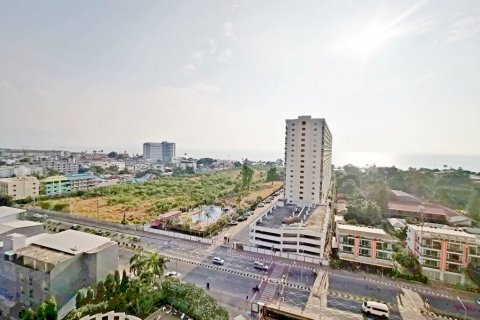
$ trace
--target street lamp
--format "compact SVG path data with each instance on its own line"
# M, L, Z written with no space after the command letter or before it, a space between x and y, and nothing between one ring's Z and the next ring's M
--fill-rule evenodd
M458 301L459 301L464 309L464 320L466 319L466 308L463 302L460 298L461 297L457 296Z

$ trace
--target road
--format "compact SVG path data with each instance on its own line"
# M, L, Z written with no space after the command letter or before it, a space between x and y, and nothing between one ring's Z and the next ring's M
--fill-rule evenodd
M444 289L433 289L427 286L393 280L372 275L333 270L325 268L329 275L329 289L327 301L327 311L315 306L308 305L309 291L315 280L314 270L320 267L306 263L295 263L290 260L235 250L223 245L209 245L132 230L125 230L121 228L103 227L100 228L141 237L138 245L159 251L173 260L167 265L170 270L174 264L183 275L183 280L204 287L208 281L211 285L210 293L232 312L245 315L249 307L246 299L258 301L263 299L300 312L328 314L328 319L362 319L360 304L364 301L372 299L386 303L390 306L393 319L426 319L419 311L426 308L425 300L432 307L447 313L463 318L464 309L455 296L460 295L467 309L467 316L471 319L480 319L480 308L474 301L476 297L471 294ZM253 262L259 260L270 266L267 272L259 271L253 268ZM210 260L216 255L225 260L224 266L214 266ZM250 219L234 227L237 232L246 232ZM260 292L252 296L251 288L256 284L260 285ZM65 228L78 221L66 221L62 222ZM122 248L121 261L129 256ZM286 287L278 284L285 275Z

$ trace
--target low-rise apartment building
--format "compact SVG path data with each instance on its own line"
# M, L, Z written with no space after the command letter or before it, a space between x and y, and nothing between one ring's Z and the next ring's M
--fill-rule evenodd
M480 235L469 233L463 230L444 227L438 227L414 225L407 225L407 241L409 250L416 256L422 266L422 273L430 279L442 281L455 284L467 284L471 282L465 273L465 270L470 263L480 266Z
M14 200L18 200L28 198L28 197L33 198L38 197L40 184L38 178L29 176L23 176L25 177L6 178L0 179L0 196L10 196Z
M33 165L22 165L18 166L0 166L0 178L7 178L16 176L18 177L22 176L37 175L41 176L44 172L42 167Z
M41 166L45 169L49 170L53 170L63 174L78 173L79 169L79 164L73 161L67 160L52 160L50 161L43 161L41 162Z
M4 315L18 316L18 309L25 307L34 307L49 297L54 295L60 307L75 304L69 302L74 301L77 290L86 286L95 284L105 279L108 274L118 269L118 248L117 243L107 238L72 230L68 230L55 234L42 233L28 238L24 235L16 233L8 235L4 240L1 249L2 256L0 260L0 292L3 296L0 300L0 309Z
M43 194L51 196L54 195L58 195L70 192L74 192L82 190L86 190L94 188L98 186L101 182L103 181L91 173L87 172L88 173L75 174L71 174L63 176L54 176L48 177L42 180L43 188Z
M110 168L111 167L116 167L120 171L125 169L126 165L125 161L121 161L110 159L108 160L102 160L88 161L87 164L91 167L96 166L94 167L99 167L106 170Z
M370 227L337 223L336 230L336 240L333 246L338 248L338 257L343 260L389 268L393 267L393 244L397 241L382 229Z
M69 185L68 179L64 176L51 176L42 180L42 184L43 188L42 193L45 195L51 196L58 195L66 193L71 192L70 183Z

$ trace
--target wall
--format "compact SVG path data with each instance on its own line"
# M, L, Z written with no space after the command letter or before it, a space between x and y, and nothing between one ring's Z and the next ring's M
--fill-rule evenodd
M197 241L203 243L209 244L213 244L213 240L208 238L203 238L184 234L170 231L162 230L151 228L147 226L144 226L143 230L146 232L154 233L172 237L179 238L192 241Z

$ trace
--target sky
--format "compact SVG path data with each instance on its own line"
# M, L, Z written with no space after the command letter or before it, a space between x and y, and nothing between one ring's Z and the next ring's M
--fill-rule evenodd
M334 153L356 152L418 154L480 155L480 1L446 0L423 1L64 1L0 1L0 147L88 150L96 149L141 152L143 141L175 141L180 154L240 158L274 159L283 157L285 120L302 115L325 118L332 132Z

